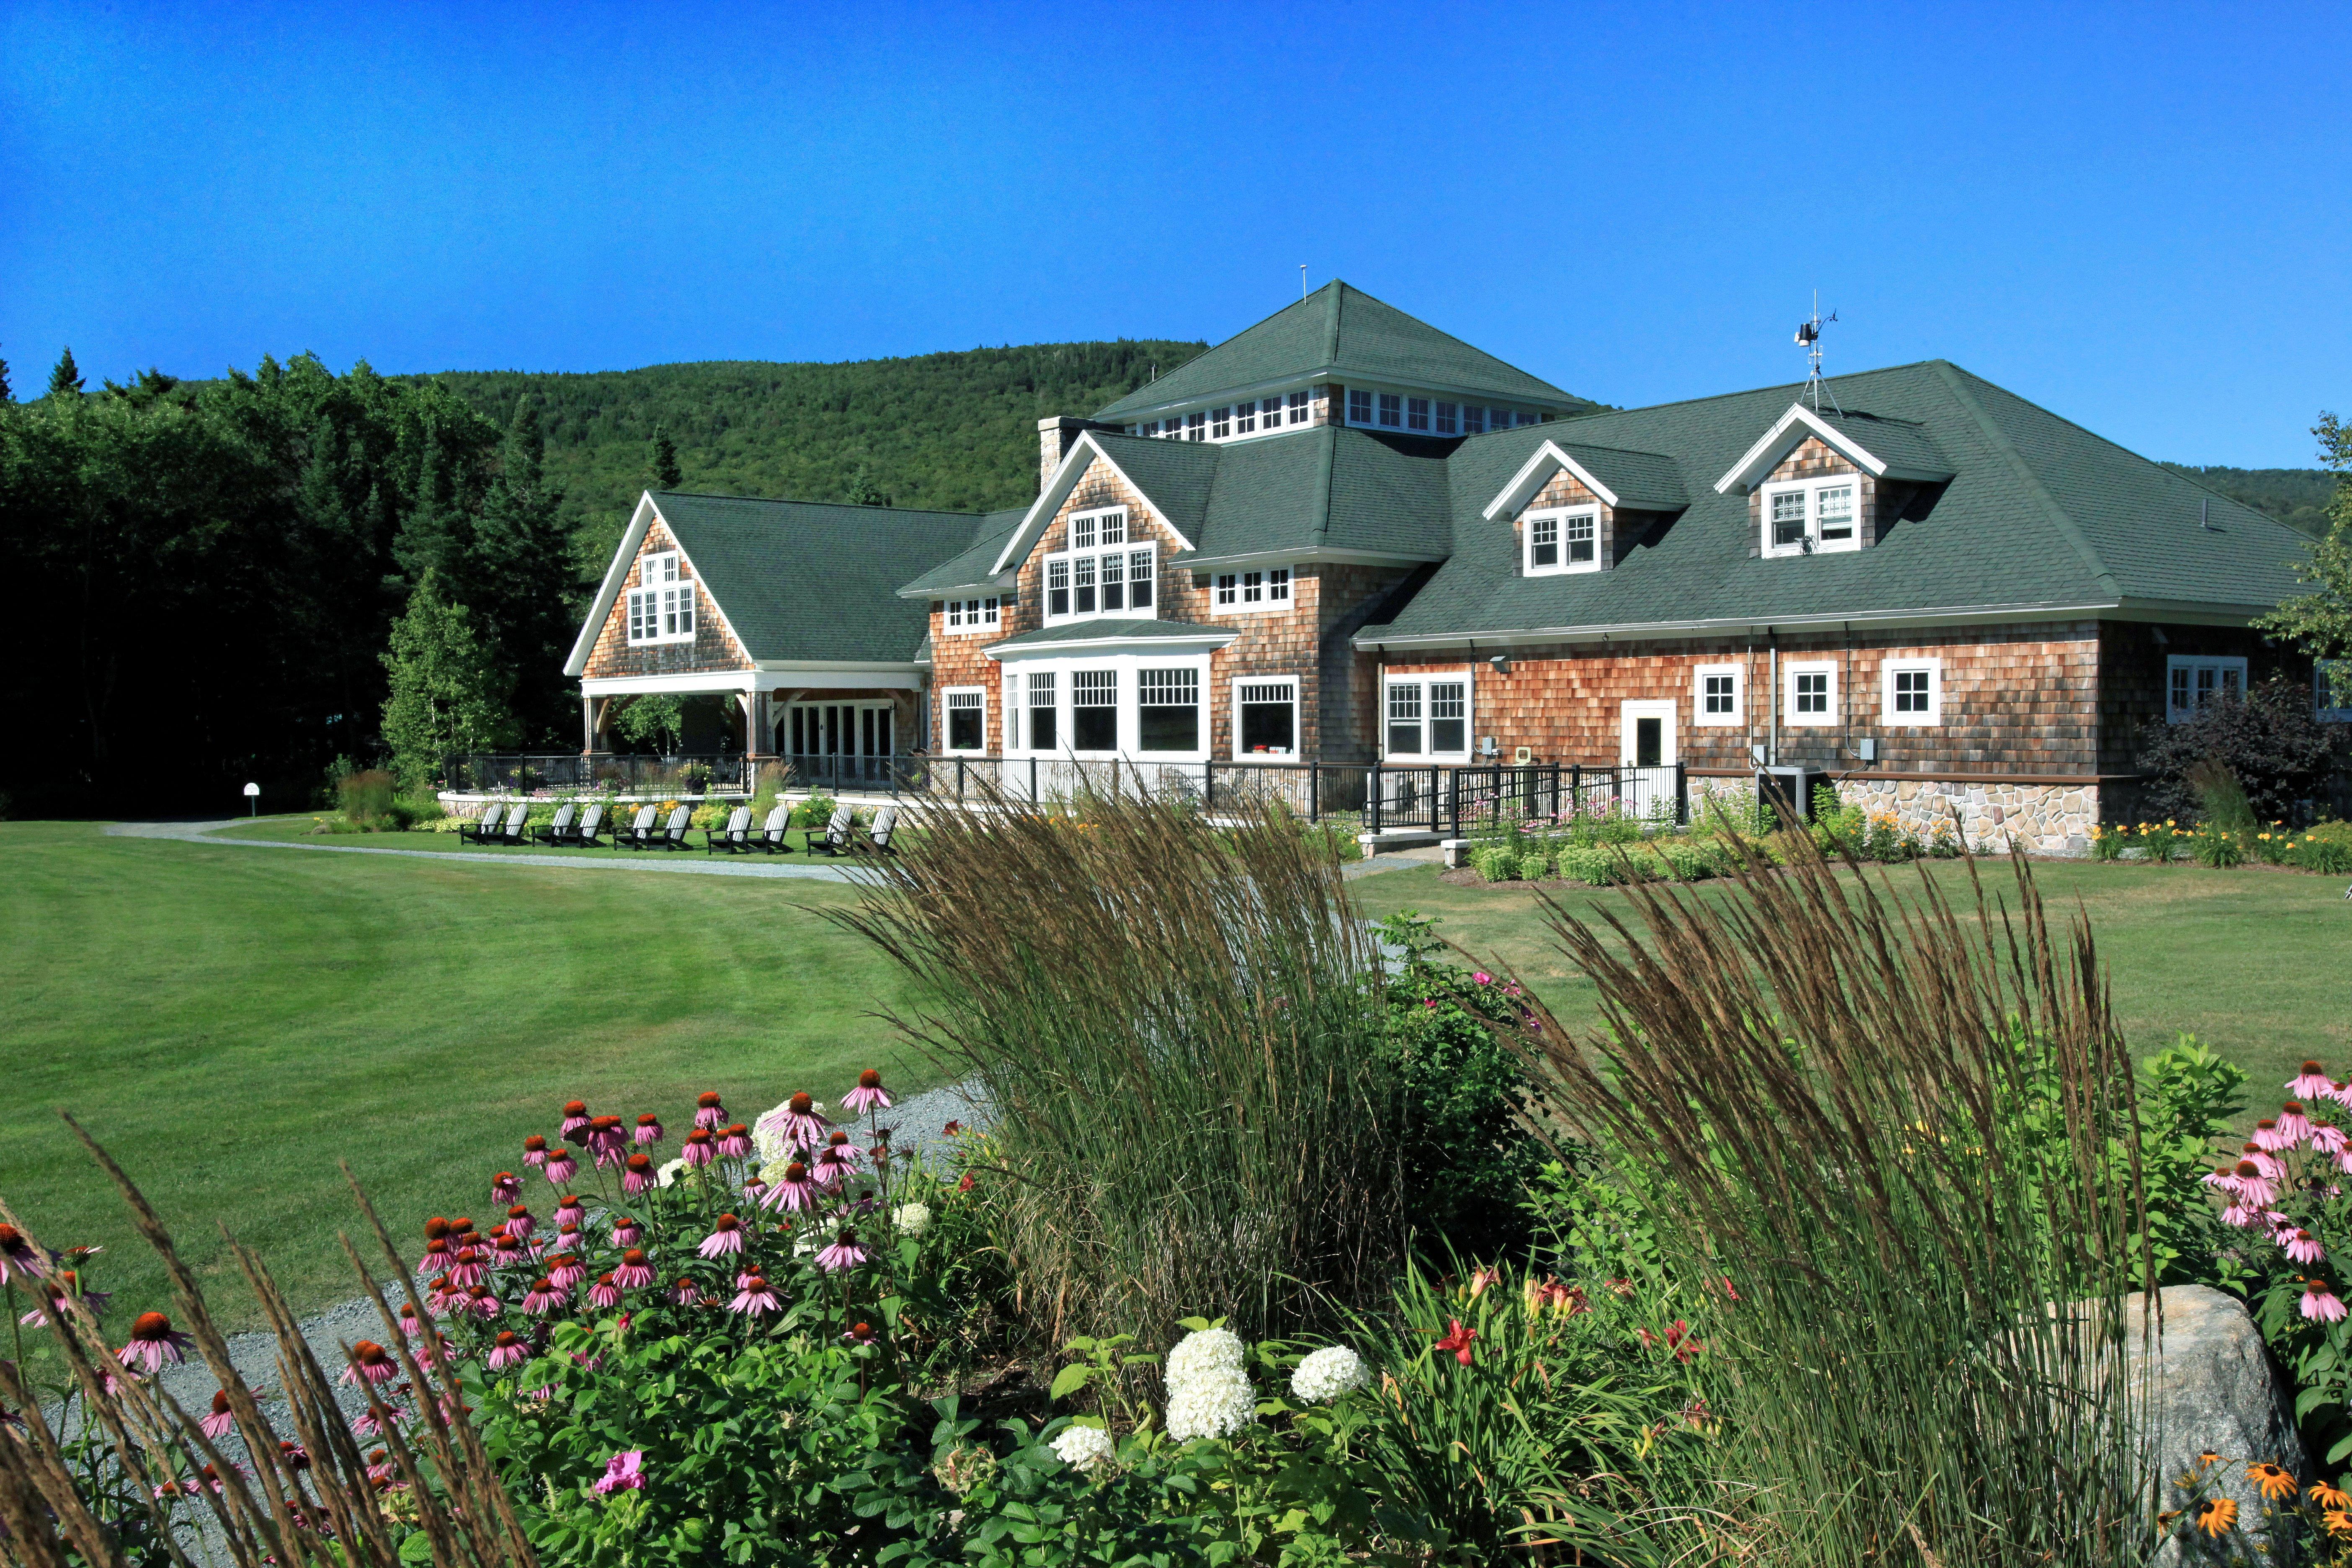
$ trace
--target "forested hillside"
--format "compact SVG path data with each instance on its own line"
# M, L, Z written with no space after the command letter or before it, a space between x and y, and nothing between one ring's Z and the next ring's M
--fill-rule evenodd
M2338 484L2339 475L2320 468L2282 468L2251 469L2218 466L2205 467L2169 463L2164 465L2220 492L2315 536L2325 535L2328 527L2326 510Z
M653 482L651 444L657 427L675 444L684 486L722 492L814 500L885 500L898 506L983 511L1024 503L1036 492L1037 418L1053 414L1088 414L1202 352L1202 342L1123 341L1004 347L841 363L721 362L662 365L609 373L452 372L404 380L438 382L503 424L522 398L539 411L550 482L565 492L564 515L577 522L581 555L600 569L639 491Z

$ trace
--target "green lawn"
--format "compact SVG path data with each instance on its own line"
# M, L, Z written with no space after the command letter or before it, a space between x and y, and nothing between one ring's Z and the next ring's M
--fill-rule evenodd
M2089 915L2120 1022L2136 1054L2147 1055L2185 1030L2249 1068L2257 1106L2266 1106L2306 1056L2319 1058L2340 1076L2352 1071L2352 903L2345 900L2345 879L2245 868L2056 862L2035 865L2035 879L2054 917L2070 921L2078 904ZM1521 889L1449 886L1433 868L1382 873L1355 885L1363 908L1376 919L1407 907L1440 918L1440 931L1476 955L1496 958L1538 989L1566 1020L1589 1017L1593 992L1557 952L1534 893ZM1554 893L1573 912L1629 910L1623 894L1570 886ZM1957 904L1967 872L1954 862L1933 868ZM2002 862L1980 868L1990 889L2009 889L2009 868ZM1892 868L1898 889L1918 874L1909 868Z
M108 837L92 824L0 823L0 995L1 1195L51 1245L106 1244L93 1283L143 1305L160 1295L160 1279L100 1175L53 1114L67 1106L139 1181L208 1280L230 1269L212 1222L216 1215L261 1249L298 1302L340 1299L351 1287L333 1234L355 1218L334 1163L348 1159L389 1221L405 1228L429 1212L485 1212L489 1173L518 1163L524 1134L554 1132L563 1100L583 1096L598 1110L662 1113L673 1154L698 1090L716 1088L743 1120L800 1088L836 1100L862 1066L882 1066L895 1089L919 1089L931 1077L871 1014L907 999L898 975L866 944L821 918L857 894L828 881L604 872L238 847ZM422 836L337 841L444 847Z

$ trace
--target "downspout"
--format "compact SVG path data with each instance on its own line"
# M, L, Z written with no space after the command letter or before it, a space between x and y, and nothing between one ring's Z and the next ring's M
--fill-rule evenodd
M1767 752L1767 766L1779 766L1778 742L1780 705L1780 684L1779 677L1779 653L1776 635L1768 631L1768 639L1769 664L1769 681L1771 689Z

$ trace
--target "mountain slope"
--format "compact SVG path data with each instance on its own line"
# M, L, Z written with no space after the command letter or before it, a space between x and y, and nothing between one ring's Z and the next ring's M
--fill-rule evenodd
M2327 470L2314 468L2249 469L2218 466L2207 467L2168 463L2162 465L2315 537L2326 534L2329 526L2326 510L2336 490L2339 476Z

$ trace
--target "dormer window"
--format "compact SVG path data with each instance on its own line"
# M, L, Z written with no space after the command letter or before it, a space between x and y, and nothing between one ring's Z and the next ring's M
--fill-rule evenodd
M1210 411L1211 438L1221 441L1230 438L1233 433L1232 419L1232 409L1229 405L1218 407Z
M1440 401L1435 404L1435 434L1442 437L1451 437L1459 434L1459 408L1454 403Z
M1485 433L1486 410L1481 405L1465 405L1461 410L1462 430L1465 435L1477 435Z
M1373 422L1372 395L1369 390L1350 387L1348 394L1349 419L1351 424L1370 425Z
M1049 623L1098 616L1153 616L1156 594L1156 550L1145 540L1129 538L1128 510L1122 507L1073 514L1068 521L1068 548L1045 557L1045 619Z
M1524 524L1523 572L1527 576L1594 571L1600 567L1597 547L1599 508L1591 506L1579 508L1557 508L1528 512Z
M1205 438L1206 432L1204 413L1195 412L1186 416L1186 438L1192 441L1200 441Z
M638 587L627 593L627 642L632 646L693 641L695 631L695 595L692 581L682 577L677 551L654 552L643 557Z
M1379 424L1385 427L1402 427L1402 395L1383 393L1379 395Z
M1769 557L1857 550L1860 545L1858 478L1849 474L1800 482L1765 486L1762 494L1763 553Z

